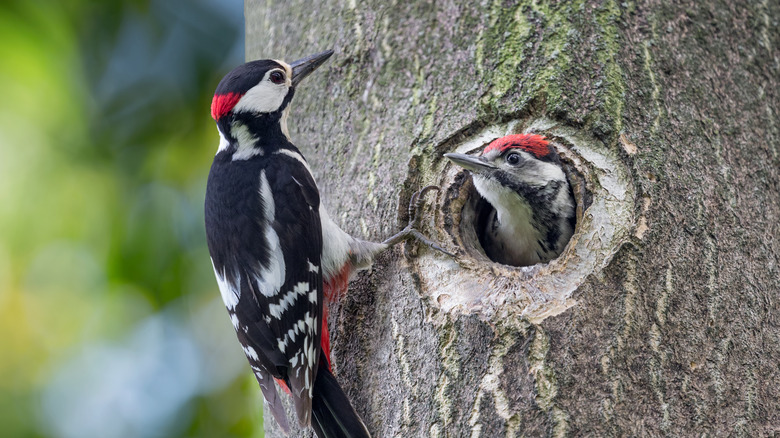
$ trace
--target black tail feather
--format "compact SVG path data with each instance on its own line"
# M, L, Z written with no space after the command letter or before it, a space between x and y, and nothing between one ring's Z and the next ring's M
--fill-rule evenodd
M368 430L352 406L346 395L329 369L327 359L321 354L320 363L314 385L314 397L312 401L312 411L313 415L311 425L318 438L371 438Z

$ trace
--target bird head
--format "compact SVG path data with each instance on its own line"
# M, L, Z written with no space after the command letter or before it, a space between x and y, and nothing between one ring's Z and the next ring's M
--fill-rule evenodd
M445 154L450 160L471 172L475 188L494 209L485 211L484 222L481 227L480 242L489 258L497 262L515 266L524 266L548 261L560 254L573 232L575 217L575 205L571 190L557 154L543 136L534 134L514 134L494 140L477 156L453 153Z
M480 193L487 198L486 192L498 192L508 190L521 194L528 191L539 190L554 181L566 182L566 177L560 165L557 155L544 136L533 134L513 134L495 140L485 147L480 156L452 153L444 155L456 164L468 170L472 173L475 185Z
M285 108L293 96L295 87L334 53L329 50L300 59L289 64L280 60L257 60L246 63L232 70L220 81L212 101L211 110L212 117L218 121L231 114L248 113L257 115L279 113Z
M297 85L333 54L332 49L297 60L289 64L280 60L257 60L246 63L232 70L219 82L212 101L211 114L222 133L227 134L237 121L240 126L257 125L255 130L260 131L278 126L287 138L286 116Z

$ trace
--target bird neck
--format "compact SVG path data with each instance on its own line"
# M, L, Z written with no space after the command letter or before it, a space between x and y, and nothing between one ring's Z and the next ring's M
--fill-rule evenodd
M474 178L475 186L480 195L491 204L496 211L496 218L500 227L512 230L522 231L526 228L531 227L534 212L526 199L517 192L495 180L482 177Z
M503 189L503 193L497 193L498 196L489 195L491 199L483 195L495 210L495 223L488 225L493 228L494 238L507 242L509 246L516 245L525 248L536 242L543 235L544 230L538 228L539 224L534 219L534 211L527 201L514 191L507 189Z
M527 265L546 261L558 255L573 233L574 219L574 203L569 187L560 181L550 181L547 185L534 188L521 184L503 184L495 179L475 176L474 183L477 190L491 205L495 210L495 217L488 221L485 238L494 242L496 248L502 248L503 253L498 258L515 265Z
M240 113L235 115L229 125L230 132L238 130L241 131L246 130L253 136L261 140L273 140L283 138L290 142L289 133L287 127L287 120L289 112L289 106L283 110L270 113L261 113L257 114L251 113Z
M483 231L485 240L483 246L488 256L497 262L516 266L531 265L545 260L546 251L539 243L544 241L547 233L547 226L538 219L538 206L532 206L527 199L511 188L502 184L495 180L481 177L474 179L475 187L482 197L494 208L494 212L488 220L486 227Z
M279 113L247 114L243 113L237 114L230 118L226 117L218 123L221 140L218 153L223 150L228 150L233 160L246 160L258 155L263 155L267 152L271 152L279 148L291 145L289 133L287 127L287 117L289 113L289 106Z

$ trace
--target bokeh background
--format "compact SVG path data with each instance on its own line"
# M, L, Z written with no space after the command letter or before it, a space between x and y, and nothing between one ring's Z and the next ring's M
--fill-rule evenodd
M242 0L4 1L0 4L0 307L0 437L112 438L117 437L262 437L261 394L249 372L216 289L204 239L202 209L206 175L219 138L208 113L212 93L222 75L244 60Z

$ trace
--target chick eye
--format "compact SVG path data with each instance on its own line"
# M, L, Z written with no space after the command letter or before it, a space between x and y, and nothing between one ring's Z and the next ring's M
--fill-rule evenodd
M270 80L275 84L280 84L284 83L285 79L284 75L282 72L278 71L272 71L270 75Z
M516 153L511 153L506 156L506 162L511 165L516 165L521 161L521 157L520 154Z

